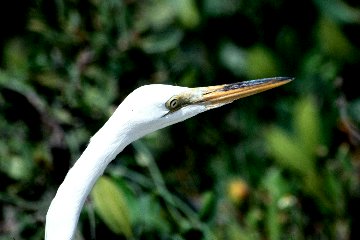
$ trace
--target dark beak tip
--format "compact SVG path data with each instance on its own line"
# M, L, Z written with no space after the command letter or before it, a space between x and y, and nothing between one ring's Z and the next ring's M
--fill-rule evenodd
M275 77L274 80L279 81L291 81L295 80L295 77Z

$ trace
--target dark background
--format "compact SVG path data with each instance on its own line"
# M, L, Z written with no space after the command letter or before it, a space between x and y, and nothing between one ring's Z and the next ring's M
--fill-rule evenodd
M0 239L43 239L46 210L65 174L87 145L88 140L104 123L119 103L134 89L145 84L158 83L192 87L222 84L272 76L293 76L296 80L279 88L241 100L149 135L127 147L107 169L104 177L86 203L78 227L77 239L359 239L360 193L359 165L360 161L360 101L359 88L360 50L360 3L354 0L315 0L311 1L259 0L167 0L149 1L117 0L21 1L0 2Z

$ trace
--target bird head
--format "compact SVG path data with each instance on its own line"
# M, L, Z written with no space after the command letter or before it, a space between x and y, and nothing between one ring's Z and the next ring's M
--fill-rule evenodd
M235 100L277 87L290 82L293 78L283 77L277 77L275 78L269 78L253 80L229 84L214 86L191 88L176 86L158 84L146 85L135 90L129 94L114 113L112 118L121 119L128 122L127 126L132 129L137 129L134 138L139 138L149 133L165 127L187 119L207 110L219 107L232 102Z

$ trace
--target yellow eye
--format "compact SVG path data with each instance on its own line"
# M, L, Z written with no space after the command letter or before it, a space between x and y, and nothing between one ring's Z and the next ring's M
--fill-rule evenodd
M175 96L171 98L166 102L166 104L165 105L167 109L171 110L169 111L174 111L180 108L181 108L181 103L180 99L176 96Z

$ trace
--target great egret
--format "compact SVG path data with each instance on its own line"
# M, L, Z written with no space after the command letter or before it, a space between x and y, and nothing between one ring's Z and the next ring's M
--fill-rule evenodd
M69 171L51 203L46 216L45 240L65 240L72 239L75 231L79 216L85 200L96 181L103 173L108 164L129 144L149 133L192 117L207 110L219 107L240 98L252 95L290 82L293 78L283 77L275 77L215 86L192 88L157 84L142 86L128 95L105 124L91 139L87 147L75 164Z

